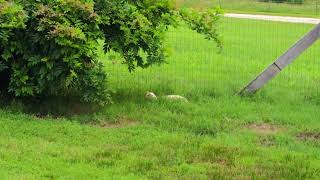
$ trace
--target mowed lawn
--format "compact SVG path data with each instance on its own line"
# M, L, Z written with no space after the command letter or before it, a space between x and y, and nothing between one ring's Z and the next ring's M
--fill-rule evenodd
M110 73L110 85L115 90L114 103L96 111L89 111L90 107L64 102L49 101L34 107L32 113L25 113L25 107L16 101L9 106L2 106L0 113L0 179L7 179L176 179L292 179L317 179L320 175L320 101L318 90L320 77L319 68L319 42L301 57L293 65L256 95L249 97L241 97L233 95L267 65L293 44L300 37L311 29L313 25L293 24L248 20L222 19L221 30L225 45L224 50L219 53L214 44L182 26L178 29L171 29L167 37L166 45L171 53L168 63L161 66L154 66L147 70L138 70L132 74L128 74L116 55L109 55L103 58L107 60L106 68ZM180 94L189 98L189 103L169 102L162 99L158 101L147 101L143 96L148 89L160 95L173 94ZM47 116L37 113L37 106L43 113L47 109L56 116ZM61 111L67 112L67 115L55 115Z
M242 13L265 14L281 15L292 16L320 17L320 2L316 0L304 0L303 4L276 3L264 2L256 0L176 0L176 6L181 7L192 7L198 9L202 9L208 7L214 7L219 5L228 12Z

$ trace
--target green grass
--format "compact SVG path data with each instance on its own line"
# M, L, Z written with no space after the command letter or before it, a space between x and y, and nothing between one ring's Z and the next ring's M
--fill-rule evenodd
M152 68L144 70L140 69L133 73L128 73L127 68L121 64L121 60L116 58L106 64L108 72L111 72L111 85L121 92L144 93L147 91L151 91L161 95L175 93L193 97L198 94L210 96L215 95L232 95L238 92L252 79L295 43L299 39L313 28L315 25L285 23L225 18L220 24L220 29L224 45L224 50L219 54L214 43L206 40L200 35L183 27L176 29L171 29L167 37L167 46L172 55L167 59L168 63L161 66L153 66ZM284 98L290 99L297 98L307 98L304 96L296 96L296 93L302 92L308 97L312 97L318 94L319 87L314 84L320 79L320 73L318 73L319 63L317 59L320 55L319 48L320 43L318 42L307 51L291 66L273 81L266 86L261 93L270 98L277 99L280 94ZM290 91L286 91L289 87Z
M195 8L200 9L208 7L213 7L219 5L228 12L243 13L263 14L280 15L293 16L320 17L320 1L314 0L306 0L305 3L301 5L297 4L277 3L270 3L260 2L256 0L177 0L177 7L191 7Z
M174 179L183 179L230 178L234 177L268 179L280 178L299 179L319 177L320 161L319 140L313 139L304 142L296 137L300 132L319 132L320 125L318 112L319 106L307 103L289 105L285 103L266 102L262 99L245 99L237 97L218 98L205 98L188 104L160 102L147 102L137 99L127 99L106 108L103 112L77 117L54 119L50 118L40 119L33 116L6 110L0 110L0 156L0 178L5 179L36 179L40 178L57 179L103 179L107 178L124 179L157 179L161 178ZM247 128L252 123L269 123L281 129L277 134L259 134ZM120 128L110 128L78 123L84 119L92 122L111 123L120 119L124 119L136 123Z
M127 73L126 68L117 61L117 56L112 57L114 62L106 61L106 68L111 73L110 84L116 91L113 104L92 113L79 104L65 103L53 104L49 101L34 107L33 110L50 107L50 111L60 111L71 112L66 116L40 116L36 113L25 113L25 107L16 101L9 106L3 106L0 110L0 179L155 179L254 179L317 179L320 175L320 126L318 84L320 78L318 56L319 43L310 49L276 79L257 94L251 97L233 96L237 91L299 38L313 27L312 25L278 23L274 22L232 19L222 19L221 28L226 48L218 55L215 44L206 40L201 36L185 28L171 29L166 42L172 53L166 65L152 67L146 70L138 70L133 74ZM148 89L162 95L174 93L184 95L189 99L190 103L168 102L163 100L152 102L146 100L143 95ZM263 124L273 128L265 130L252 128L252 124L256 125Z

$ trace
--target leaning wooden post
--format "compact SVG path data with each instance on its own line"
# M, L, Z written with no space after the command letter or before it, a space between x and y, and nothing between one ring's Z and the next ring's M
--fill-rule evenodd
M320 38L320 24L318 24L315 28L301 39L285 53L280 57L273 63L268 67L259 75L244 88L241 90L239 94L243 95L244 94L253 93L260 89L264 85L278 74L286 67L291 63L300 55L313 44Z

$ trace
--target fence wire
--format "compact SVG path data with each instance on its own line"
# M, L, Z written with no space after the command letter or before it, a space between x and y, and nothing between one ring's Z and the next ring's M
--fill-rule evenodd
M171 28L166 36L166 45L170 50L171 54L167 59L167 63L159 66L153 66L147 69L138 69L133 73L129 73L126 66L121 64L121 60L117 60L117 55L113 54L109 55L110 59L107 64L107 68L110 73L110 86L117 91L137 93L143 93L150 91L160 94L180 94L188 96L201 95L232 95L241 90L244 86L308 32L316 26L315 24L292 23L263 20L241 19L223 17L220 22L220 31L224 43L224 47L223 51L219 53L215 43L207 40L202 36L182 25L177 28ZM297 60L282 72L262 89L259 93L278 98L292 97L307 98L313 98L320 97L320 43L319 41L300 56Z

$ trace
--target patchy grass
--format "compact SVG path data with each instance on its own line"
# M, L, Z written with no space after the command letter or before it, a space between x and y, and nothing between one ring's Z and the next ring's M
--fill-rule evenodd
M17 112L9 108L0 110L0 177L10 179L31 179L42 178L65 179L90 178L103 179L107 178L140 179L159 179L228 178L241 178L277 179L282 178L299 179L319 177L320 163L320 155L319 144L300 141L295 135L305 129L315 132L319 131L320 125L318 118L318 106L304 102L290 105L265 101L259 101L255 98L225 97L205 97L189 103L180 103L160 101L152 102L131 98L122 103L118 101L102 110L93 114L54 119L49 117L40 120L33 115L29 115ZM287 130L269 134L252 132L248 127L253 124L263 124L267 126L271 124L277 124ZM83 123L83 119L101 124L108 124L107 128Z
M299 140L306 141L315 141L320 142L320 132L302 132L298 134L297 137Z
M259 124L252 124L248 126L248 130L249 129L258 134L267 135L275 134L279 132L280 130L281 129L277 127L277 126L266 123L263 123Z
M134 120L125 118L119 118L118 120L117 118L115 122L102 121L100 125L100 126L104 128L124 128L132 126L135 126L139 124Z

